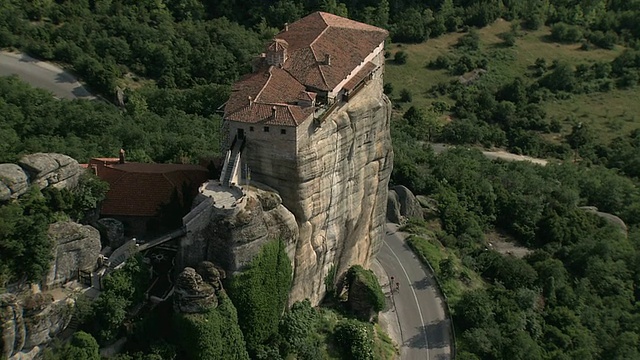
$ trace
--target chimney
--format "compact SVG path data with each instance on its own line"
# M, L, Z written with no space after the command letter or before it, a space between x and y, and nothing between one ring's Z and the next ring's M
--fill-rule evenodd
M331 66L329 65L331 65L331 55L329 54L325 54L325 65Z
M249 105L252 105L253 103L253 101L252 96L249 95L248 97Z
M272 109L272 116L275 120L276 116L276 106L273 106Z
M285 23L284 26L284 31L287 32L288 30L288 28L289 24L287 23Z
M120 164L124 164L125 162L125 151L124 149L120 149L119 156L119 162Z

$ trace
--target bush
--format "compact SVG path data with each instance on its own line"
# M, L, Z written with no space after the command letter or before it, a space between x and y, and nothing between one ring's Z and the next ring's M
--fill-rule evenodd
M384 94L389 95L393 93L393 84L391 83L385 83L383 87L383 90Z
M408 56L408 54L404 51L401 50L401 51L396 52L394 56L394 63L401 65L406 64Z
M576 43L583 39L583 34L581 30L578 26L572 25L568 25L562 22L553 25L551 29L551 38L556 41L564 43Z
M334 334L337 343L345 356L344 358L356 360L373 360L373 347L374 343L373 336L373 330L371 324L362 323L353 319L349 319L339 322L336 326Z
M400 101L403 102L411 102L412 100L412 95L410 91L407 89L405 88L400 91Z

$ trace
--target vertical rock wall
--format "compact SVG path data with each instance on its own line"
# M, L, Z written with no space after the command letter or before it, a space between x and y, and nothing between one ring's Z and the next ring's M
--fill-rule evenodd
M282 196L284 205L293 212L299 225L300 233L296 246L293 287L290 298L291 303L308 297L314 305L320 302L325 292L324 280L333 265L339 278L351 265L359 264L367 267L381 245L384 230L388 183L392 169L393 155L390 133L390 103L382 91L382 79L378 77L347 103L330 115L319 128L310 123L305 136L299 138L300 144L297 159L297 183L284 184L278 188Z

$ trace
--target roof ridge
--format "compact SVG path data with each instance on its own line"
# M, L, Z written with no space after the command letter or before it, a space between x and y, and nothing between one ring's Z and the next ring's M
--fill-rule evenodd
M320 15L322 19L326 26L318 36L316 36L314 40L309 44L309 48L311 49L313 55L316 60L316 67L317 67L325 86L329 87L328 83L320 65L317 59L318 58L313 46L317 40L321 38L324 33L331 27L322 16L323 15Z
M271 65L268 70L269 77L260 90L253 101L258 101L259 98L262 93L267 86L272 77L272 70L274 67L275 66ZM251 105L250 103L249 106Z

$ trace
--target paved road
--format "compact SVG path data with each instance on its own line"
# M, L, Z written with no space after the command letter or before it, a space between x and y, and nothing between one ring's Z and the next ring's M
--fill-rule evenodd
M385 241L376 257L389 276L394 276L394 282L400 282L400 290L392 295L400 325L402 341L401 348L401 359L411 360L416 359L425 360L443 360L451 358L450 335L450 324L445 315L444 304L438 293L435 281L422 265L418 259L404 242L405 234L398 232L397 224L387 224Z
M30 85L50 91L55 97L59 98L74 99L78 98L87 99L94 99L87 89L80 84L73 76L55 65L34 59L25 54L4 52L0 52L0 76L7 76L15 74Z

